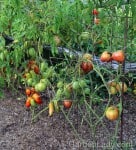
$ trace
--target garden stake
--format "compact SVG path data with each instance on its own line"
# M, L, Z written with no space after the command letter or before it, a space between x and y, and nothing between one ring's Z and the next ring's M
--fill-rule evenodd
M122 83L121 98L122 105L121 120L121 130L120 137L121 145L121 149L123 149L122 145L123 141L123 124L124 126L123 113L124 111L123 106L124 102L123 104L124 94L123 95L124 91L123 93L124 85L124 80ZM127 45L127 36L128 22L128 14L127 14L125 19L124 28L124 53L125 53ZM125 59L122 65L122 73L124 76L125 71Z

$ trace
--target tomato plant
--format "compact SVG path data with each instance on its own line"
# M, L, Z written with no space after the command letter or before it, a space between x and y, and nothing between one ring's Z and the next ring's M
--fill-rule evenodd
M35 110L37 105L43 103L42 94L48 96L46 109L40 111L43 112L43 111L49 109L49 116L61 110L65 114L67 121L71 121L70 124L74 130L75 134L76 129L72 123L70 116L71 112L71 105L75 112L80 113L81 124L87 124L89 127L89 132L95 136L96 132L93 129L98 129L98 125L104 125L105 121L102 113L103 109L108 107L111 103L116 104L117 100L121 105L124 101L122 99L122 94L129 92L129 85L130 81L126 78L126 75L122 68L125 68L123 63L125 59L132 62L135 62L136 47L135 40L136 29L135 12L135 4L133 1L128 4L116 0L112 1L81 1L77 0L71 1L58 1L54 0L50 1L23 1L13 0L12 3L6 0L0 3L0 58L0 93L3 84L7 88L13 89L17 88L18 90L22 85L25 90L25 94L26 98L25 103L26 107ZM106 110L106 117L110 120L118 120L119 116L119 112L118 108L113 107ZM68 114L61 108L61 106L68 109ZM63 105L58 105L60 101ZM116 127L115 135L117 132L117 125ZM42 108L41 106L36 112ZM95 143L96 136L93 141ZM135 94L135 89L132 90ZM101 63L103 62L110 62L108 63Z

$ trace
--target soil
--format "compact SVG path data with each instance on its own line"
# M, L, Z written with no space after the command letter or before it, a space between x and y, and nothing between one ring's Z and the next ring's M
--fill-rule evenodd
M63 112L56 113L51 117L48 116L48 111L45 111L39 115L33 123L32 120L32 110L26 109L24 105L25 101L24 93L22 91L22 95L13 93L9 90L4 90L5 95L0 101L0 150L75 150L79 149L84 150L101 150L105 149L108 150L112 148L111 141L111 137L115 131L115 126L116 122L111 122L106 119L103 120L103 125L99 123L95 133L95 143L94 138L87 123L84 120L81 124L81 114L75 109L71 110L69 118L82 139L82 141L79 140L71 126L67 121ZM122 133L123 137L122 145L122 149L132 150L136 150L136 116L135 118L136 112L136 98L129 95L124 95L124 108ZM40 111L44 109L47 104L48 98L43 96L44 101L43 105L36 108L35 113ZM120 137L120 129L115 137L118 141L115 150L121 150ZM64 110L67 115L69 110ZM93 125L93 119L92 122Z

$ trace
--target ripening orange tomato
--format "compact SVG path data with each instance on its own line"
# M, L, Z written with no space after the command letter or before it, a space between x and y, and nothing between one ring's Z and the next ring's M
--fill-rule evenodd
M100 25L100 19L96 18L94 18L94 24L98 25L99 23Z
M104 51L101 55L100 60L103 62L108 62L112 60L111 58L113 57L111 57L112 55L110 52L106 51Z
M112 121L117 120L119 116L119 109L115 106L111 106L109 107L108 107L105 113L105 114L107 118L108 119Z
M31 94L31 90L28 88L26 88L25 92L27 96L30 96Z
M35 92L32 96L32 97L37 104L42 104L42 100L40 94L36 93Z
M115 61L122 63L125 59L125 55L123 51L124 50L119 50L117 51L112 53L112 59Z

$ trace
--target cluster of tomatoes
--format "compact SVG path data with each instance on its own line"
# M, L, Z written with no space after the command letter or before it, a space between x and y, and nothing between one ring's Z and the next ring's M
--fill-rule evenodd
M50 84L49 78L52 76L53 72L54 71L52 67L48 67L48 64L45 62L38 63L40 64L38 66L36 62L35 61L31 60L30 60L27 65L25 72L23 76L23 80L27 86L32 87L34 87L37 92L43 92Z
M30 60L27 64L27 66L23 75L23 79L28 86L34 86L35 82L34 83L35 80L33 79L37 77L36 76L40 74L40 70L38 65L37 65L36 61L32 60Z
M27 64L27 66L25 70L25 73L23 75L23 81L26 85L27 87L25 91L26 95L27 96L25 105L26 107L35 106L38 104L42 104L42 100L40 94L40 92L42 92L46 89L49 84L49 80L48 79L52 74L52 69L50 68L48 68L47 64L44 62L39 63L39 65L37 65L36 61L32 60L29 60ZM47 70L46 72L44 71Z
M112 53L107 51L105 51L101 54L100 59L102 62L106 62L117 61L118 63L122 63L125 59L125 55L123 51L124 50L119 50Z
M118 93L117 92L121 93L122 91L123 93L127 92L128 88L126 83L124 82L118 82L114 80L110 81L108 83L110 94L114 95Z
M25 105L28 109L31 105L33 107L38 105L36 104L42 104L43 102L39 93L34 90L36 89L32 88L26 88L25 93L27 97L26 100Z
M37 61L32 60L28 61L26 69L24 74L23 77L25 80L25 84L26 82L27 88L25 89L26 99L25 105L28 109L30 107L34 107L38 105L43 103L42 99L40 95L40 91L41 92L45 91L46 87L50 85L50 83L49 79L52 77L53 73L53 69L52 67L48 67L46 63L44 62L39 63L39 65L38 66L36 62ZM48 105L49 115L50 116L52 116L54 112L58 112L60 107L60 105L58 99L53 98L56 100L51 100ZM62 101L62 106L67 109L69 109L72 105L72 100L68 99L66 99ZM61 91L58 90L56 93L56 95L62 95Z
M123 93L127 92L128 88L126 83L124 82L118 82L114 80L110 81L109 80L108 85L109 88L110 94L114 95L118 93L117 92L121 93L122 91ZM117 120L119 118L120 112L118 107L116 106L110 106L106 109L105 114L106 118L111 121Z

